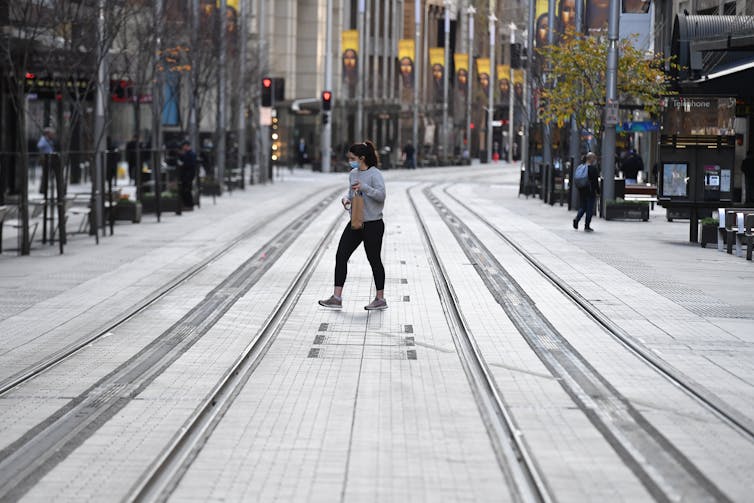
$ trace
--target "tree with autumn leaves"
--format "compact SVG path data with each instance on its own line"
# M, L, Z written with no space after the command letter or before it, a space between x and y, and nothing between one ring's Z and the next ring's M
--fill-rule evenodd
M550 82L542 82L540 89L540 113L543 120L562 127L574 116L579 129L590 129L598 134L602 132L606 89L607 56L608 46L606 35L590 36L578 33L571 29L566 32L557 45L549 45L537 50L544 60L549 63ZM640 106L651 115L656 115L659 110L662 97L673 93L670 89L670 76L663 69L673 62L659 54L649 55L635 48L631 38L619 40L619 51L617 85L618 100L620 104Z

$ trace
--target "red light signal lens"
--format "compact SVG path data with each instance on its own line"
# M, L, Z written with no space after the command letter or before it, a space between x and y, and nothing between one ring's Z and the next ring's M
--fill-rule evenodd
M266 88L270 88L272 84L272 80L269 78L264 78L262 81L263 86Z
M332 96L331 92L327 91L324 91L322 95L323 100L328 101L330 101Z
M28 79L34 79L36 77L35 74L28 72L25 74L25 78Z

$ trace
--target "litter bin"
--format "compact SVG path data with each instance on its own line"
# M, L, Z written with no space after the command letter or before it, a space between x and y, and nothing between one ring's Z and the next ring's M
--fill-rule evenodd
M388 145L379 150L381 165L382 169L393 169L391 154L391 149Z

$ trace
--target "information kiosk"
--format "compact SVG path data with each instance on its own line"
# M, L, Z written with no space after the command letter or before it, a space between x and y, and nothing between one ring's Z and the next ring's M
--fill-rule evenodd
M658 203L670 211L674 210L689 216L690 221L689 238L690 242L698 242L698 222L700 217L711 215L713 210L723 205L732 203L735 155L735 134L734 125L736 98L697 97L669 97L664 100L664 110L660 141L660 154L658 192Z

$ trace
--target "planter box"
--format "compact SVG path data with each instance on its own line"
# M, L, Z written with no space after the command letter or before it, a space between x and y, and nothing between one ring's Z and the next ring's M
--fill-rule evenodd
M700 224L699 229L699 233L700 245L704 248L708 244L717 245L718 239L718 224Z
M221 194L220 186L213 184L211 185L202 185L201 190L201 194L205 196L220 196Z
M645 221L649 220L649 203L613 203L606 205L605 213L605 220L613 220L617 219L621 220L626 219L633 219Z
M141 221L142 211L142 204L137 202L138 203L117 204L112 207L114 221L130 221L134 223L138 223Z
M177 197L162 197L160 200L160 208L161 212L178 212L179 210L180 199ZM154 197L145 197L142 201L142 213L156 213L156 201Z

